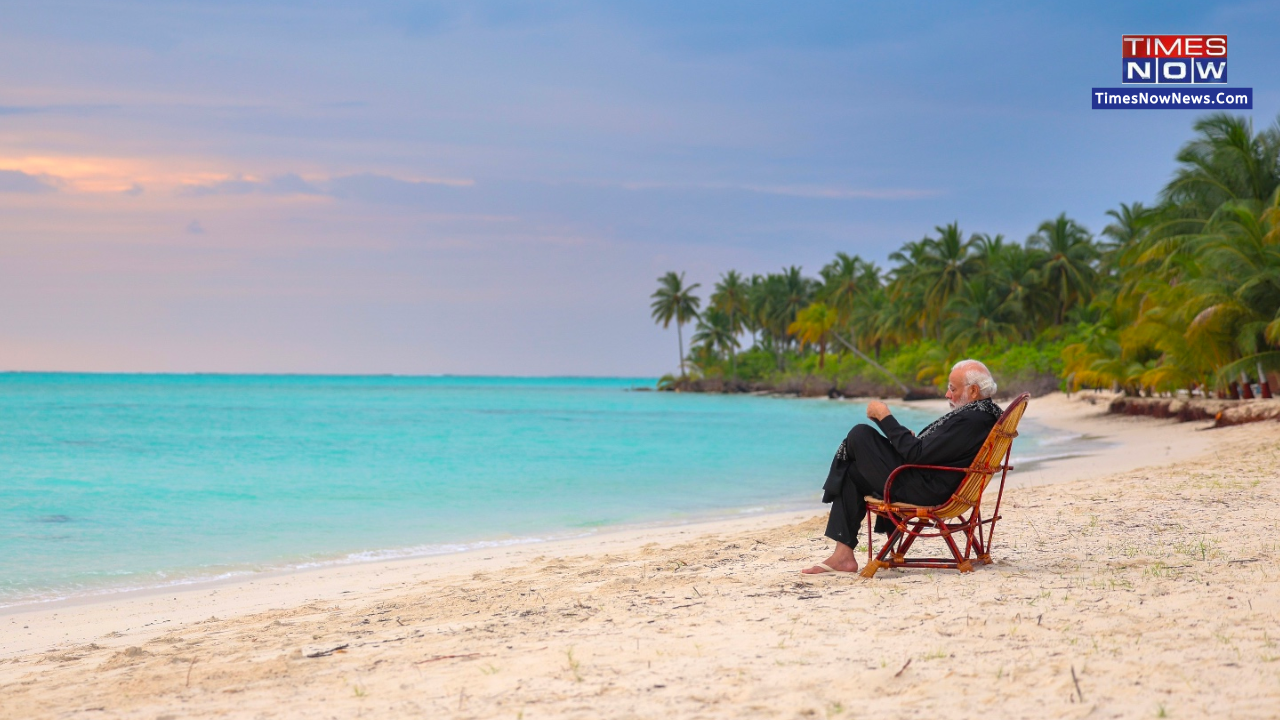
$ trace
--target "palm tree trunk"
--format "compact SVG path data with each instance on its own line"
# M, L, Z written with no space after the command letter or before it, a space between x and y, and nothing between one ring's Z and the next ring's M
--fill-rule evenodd
M733 346L726 348L729 354L729 358L731 367L730 374L731 379L736 379L736 352ZM729 313L729 330L735 343L737 339L737 332L735 322L735 312L731 309Z
M833 337L857 356L877 369L897 385L902 390L905 395L910 393L910 389L895 376L880 364L863 353L859 350L851 343L840 335L833 333Z
M680 362L681 376L682 378L686 377L684 361L683 345L682 340L682 324L677 320L678 342L680 357Z

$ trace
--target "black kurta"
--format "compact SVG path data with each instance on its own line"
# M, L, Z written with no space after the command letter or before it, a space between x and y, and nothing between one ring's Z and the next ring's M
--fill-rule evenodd
M987 398L954 410L928 426L917 436L905 428L891 415L876 422L885 435L880 435L870 425L860 424L851 429L833 460L824 488L823 503L833 503L826 536L853 547L857 545L858 531L866 513L864 495L883 496L885 482L894 469L904 464L919 464L966 467L971 463L990 433L1001 412L999 407ZM956 472L911 469L899 474L891 488L891 501L927 505L938 504L946 500L957 488L964 475ZM877 531L886 531L888 526L878 522Z

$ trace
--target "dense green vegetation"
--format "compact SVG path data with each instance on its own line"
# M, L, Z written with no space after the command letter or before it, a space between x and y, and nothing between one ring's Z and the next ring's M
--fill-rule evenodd
M1152 204L1123 204L1107 213L1113 219L1098 236L1064 214L1044 221L1023 243L985 234L965 235L957 223L935 227L935 232L890 254L888 268L841 252L812 278L796 267L750 278L730 269L716 283L705 312L682 276L668 272L654 296L653 311L658 323L696 324L687 357L680 334L681 377L663 379L666 384L715 379L737 388L756 383L785 389L816 380L851 393L905 391L907 385L940 386L953 362L968 356L986 360L1006 388L1051 386L1119 388L1129 394L1189 391L1228 396L1280 369L1280 122L1256 134L1250 119L1215 113L1194 123L1194 137L1177 153L1175 174Z

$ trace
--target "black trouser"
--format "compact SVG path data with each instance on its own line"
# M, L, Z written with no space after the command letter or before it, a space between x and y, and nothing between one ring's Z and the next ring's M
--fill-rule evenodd
M825 537L857 548L859 532L867 512L864 495L882 496L886 479L903 461L888 439L868 425L861 424L852 428L846 437L845 446L848 456L844 462L833 461L832 473L842 473L842 477L828 479L824 501L831 503L831 510L825 533ZM877 517L876 532L889 532L893 525Z
M853 548L857 548L860 531L867 511L864 496L871 493L872 487L854 470L847 475L843 490L831 503L831 509L825 533L826 537L845 544ZM883 483L879 490L883 491Z

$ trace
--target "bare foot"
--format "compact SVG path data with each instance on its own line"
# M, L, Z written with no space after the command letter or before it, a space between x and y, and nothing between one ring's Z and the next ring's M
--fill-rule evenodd
M858 564L855 562L843 567L825 563L832 569L830 570L817 565L806 569L800 570L801 574L812 575L830 574L833 570L840 572L857 572L859 568Z
M815 565L811 568L800 570L800 574L811 575L821 575L835 570L839 573L856 573L858 569L858 560L854 555L854 549L842 543L836 543L836 551L819 565ZM821 567L825 564L830 570Z

